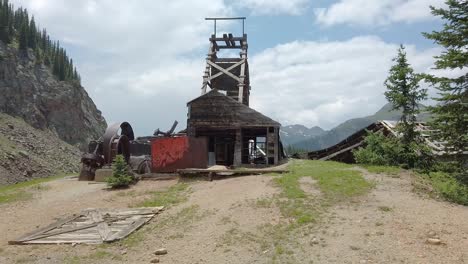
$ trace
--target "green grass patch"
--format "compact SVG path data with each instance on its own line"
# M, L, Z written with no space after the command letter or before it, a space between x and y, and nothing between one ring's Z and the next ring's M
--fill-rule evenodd
M294 219L296 224L300 225L316 221L319 214L327 206L354 196L362 195L367 192L373 187L373 183L366 181L362 176L360 172L356 170L351 170L352 166L342 163L327 161L303 160L293 160L291 165L288 168L290 172L275 178L275 181L282 190L282 197L287 199L280 199L277 203L283 215ZM311 197L301 189L299 179L302 177L312 177L317 183L317 185L324 197Z
M166 190L160 191L151 192L151 197L144 201L137 204L136 207L146 207L169 206L173 205L178 204L187 200L189 191L189 184L185 183L178 183L172 186Z
M449 201L468 206L468 186L460 183L455 179L450 174L442 172L429 172L431 173L422 176L423 178L428 180L436 192L444 198Z
M386 206L379 206L378 209L383 212L390 212L394 210L390 207Z
M34 195L30 192L35 190L37 191L46 190L49 188L42 183L44 183L64 177L64 175L57 175L49 177L33 179L32 180L15 184L8 185L4 185L0 186L0 204L5 203L24 200L30 199Z

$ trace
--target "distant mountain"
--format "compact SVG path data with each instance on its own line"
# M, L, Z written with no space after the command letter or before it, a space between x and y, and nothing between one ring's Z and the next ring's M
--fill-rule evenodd
M295 142L291 144L292 147L304 149L312 151L326 148L332 146L337 143L356 132L379 120L399 120L401 116L401 112L399 111L392 110L392 105L388 103L373 115L365 117L352 119L348 120L334 128L319 135L309 137ZM430 115L426 113L423 113L418 116L419 121L426 121L429 119ZM426 106L422 105L420 107L423 112Z
M300 141L302 141L305 139L321 135L326 132L323 129L317 126L310 128L304 127L306 126L295 124L297 125L290 125L282 127L281 128L280 133L281 139L284 145L291 145Z

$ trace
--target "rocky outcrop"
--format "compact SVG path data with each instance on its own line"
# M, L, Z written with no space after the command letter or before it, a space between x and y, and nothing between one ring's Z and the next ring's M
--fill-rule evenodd
M81 154L78 148L68 144L57 138L55 134L48 130L35 129L20 118L15 118L6 114L0 113L0 186L6 184L11 184L37 178L62 174L60 175L79 172Z
M6 45L0 41L0 111L22 119L35 128L51 131L64 141L84 149L88 141L102 136L107 126L105 120L83 87L76 82L60 81L53 75L48 67L37 61L32 51L24 52Z

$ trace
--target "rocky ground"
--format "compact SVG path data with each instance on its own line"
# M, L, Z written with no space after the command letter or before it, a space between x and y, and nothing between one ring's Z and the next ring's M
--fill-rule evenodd
M468 207L461 206L429 198L413 191L414 176L406 171L398 175L372 174L360 169L367 180L375 183L375 187L368 193L334 204L327 209L318 220L296 228L290 225L284 230L281 225L288 221L281 213L281 207L286 198L280 198L279 203L272 202L281 190L274 180L276 176L249 176L220 179L210 182L203 179L191 180L142 181L128 190L108 191L103 184L90 184L72 179L61 179L44 184L44 188L34 189L34 199L1 205L0 228L0 263L217 263L468 263ZM181 200L155 217L152 221L123 241L106 245L54 245L16 246L8 245L7 241L33 229L48 224L56 218L90 207L119 207L136 206L151 197L154 191L162 191L160 198L172 201ZM317 202L321 202L324 194L315 180L304 177L299 182L302 189ZM185 191L173 192L174 186L184 187Z
M21 119L12 117L8 115L0 113L0 185L7 184L11 184L37 178L56 175L57 174L78 172L81 154L78 148L61 141L56 135L49 131L38 130L30 126Z

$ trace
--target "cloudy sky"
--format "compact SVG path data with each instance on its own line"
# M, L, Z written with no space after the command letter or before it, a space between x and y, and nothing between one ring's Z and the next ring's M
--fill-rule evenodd
M208 47L208 38L212 32L212 24L203 19L210 16L246 16L246 31L248 35L251 82L251 107L268 115L285 125L300 123L310 127L316 125L329 129L350 118L372 114L385 104L383 84L399 44L406 45L410 63L419 72L429 72L440 49L422 36L421 32L441 29L441 22L430 14L429 5L442 6L443 0L242 0L235 1L211 0L66 0L14 0L15 6L27 7L41 27L46 27L52 38L59 40L74 60L82 77L82 83L109 123L129 120L138 135L147 135L157 128L168 129L175 119L182 123L178 128L185 128L186 102L200 95L205 58ZM221 31L239 33L240 24L226 23L219 26Z

